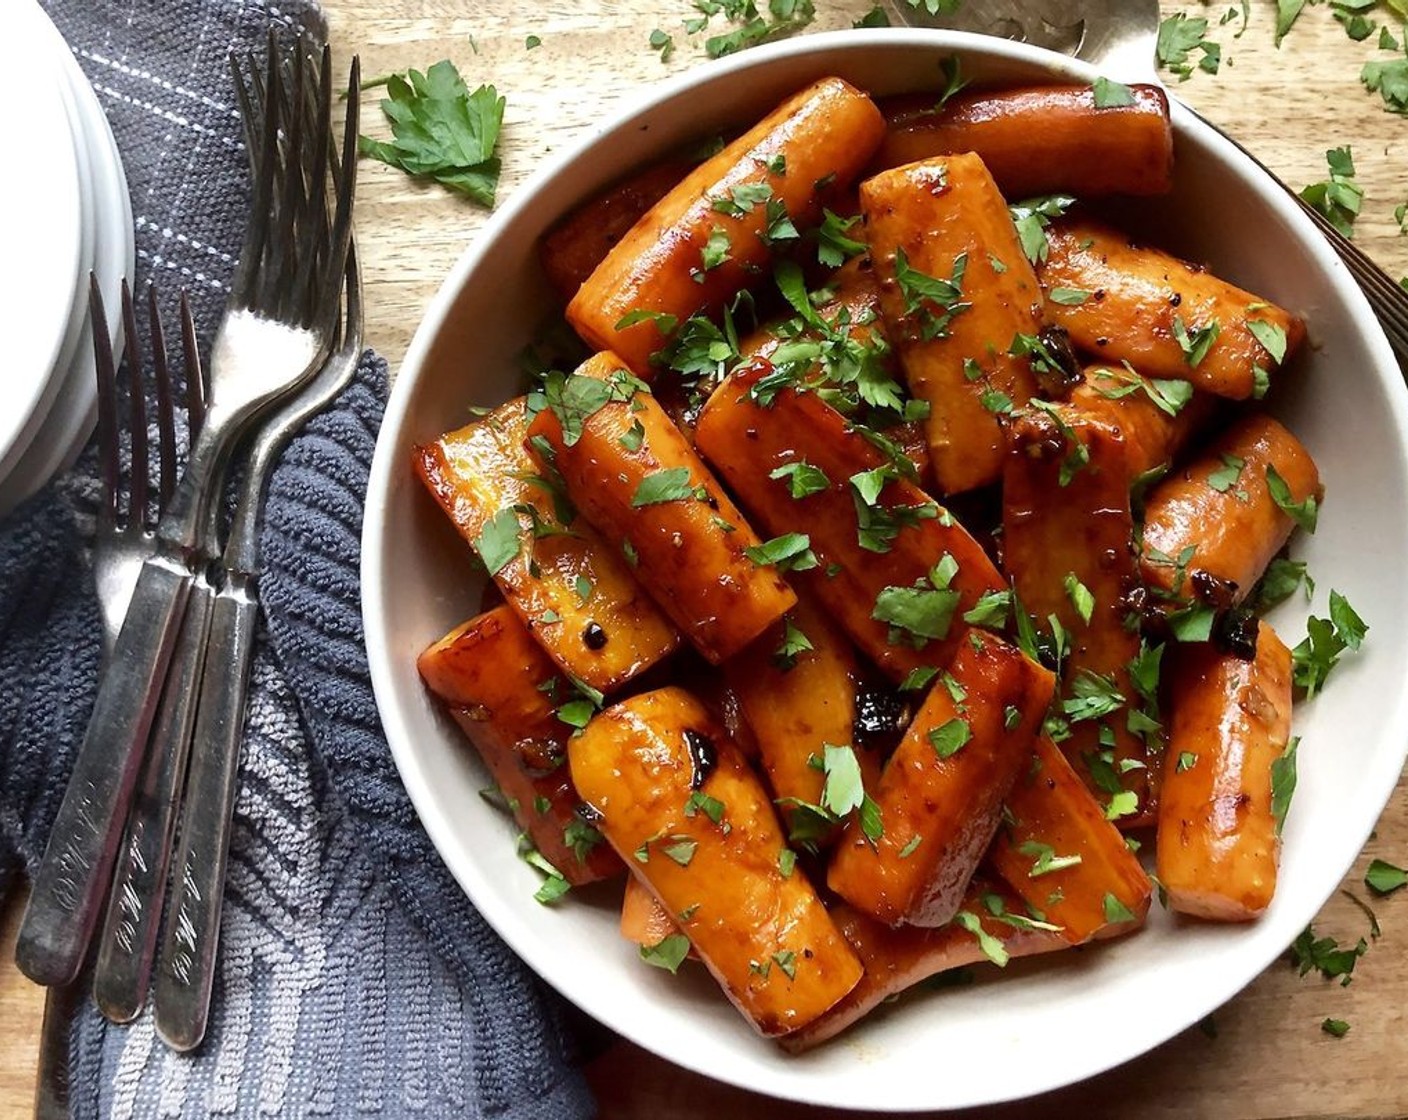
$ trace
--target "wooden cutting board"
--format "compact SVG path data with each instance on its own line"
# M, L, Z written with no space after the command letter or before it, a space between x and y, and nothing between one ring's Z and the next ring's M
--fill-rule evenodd
M1277 963L1213 1017L1215 1034L1194 1029L1119 1070L1048 1097L982 1113L989 1116L1304 1117L1408 1115L1408 895L1408 889L1388 899L1369 899L1383 928L1346 989L1314 977L1299 978L1287 963ZM507 99L500 198L506 197L549 154L610 115L644 87L691 67L708 65L698 40L689 43L681 23L695 13L685 0L324 0L338 57L360 52L366 77L452 58L470 83L492 82ZM1220 75L1198 74L1175 91L1296 186L1325 178L1325 149L1351 143L1366 201L1355 240L1396 277L1408 273L1408 240L1400 236L1393 209L1408 198L1408 120L1384 112L1358 81L1359 70L1374 44L1352 42L1324 8L1309 9L1279 51L1273 45L1274 4L1253 0L1249 27L1238 39L1239 5L1164 4L1164 13L1208 17L1225 54ZM487 217L483 210L369 160L361 169L357 228L366 284L368 341L397 367L428 299ZM595 1059L588 1070L606 1117L773 1120L834 1114L786 1105L687 1074L623 1041ZM18 906L11 903L0 920L0 1120L30 1116L43 994L15 971L11 961ZM1408 864L1408 786L1401 785L1344 888L1364 900L1363 871L1372 857ZM1314 923L1317 931L1351 943L1369 930L1366 916L1345 894L1337 894ZM871 8L868 0L817 0L816 30L846 28ZM664 65L646 43L656 27L674 34L678 49ZM1336 1041L1319 1027L1327 1016L1351 1023L1349 1036ZM1136 1006L1113 1011L1110 1030L1145 1010ZM371 97L364 104L366 131L382 128ZM1230 9L1238 17L1220 28L1216 22ZM542 45L526 49L528 35L538 35Z

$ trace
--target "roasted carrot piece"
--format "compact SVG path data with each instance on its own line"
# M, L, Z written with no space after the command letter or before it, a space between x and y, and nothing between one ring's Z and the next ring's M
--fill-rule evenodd
M1069 403L1072 409L1097 419L1118 430L1123 438L1131 475L1137 480L1155 470L1169 467L1190 439L1211 418L1219 398L1194 390L1187 396L1183 390L1169 391L1178 382L1145 378L1129 367L1096 365L1084 370L1084 379L1071 393Z
M1153 887L1135 855L1057 746L1044 734L1037 736L1032 764L1019 776L1007 798L1005 815L989 854L989 862L1031 910L1060 928L1062 937L1077 945L1114 925L1138 926L1145 920Z
M948 673L939 677L885 769L873 795L878 826L867 829L864 815L851 821L833 853L828 872L828 886L848 902L881 921L930 927L946 924L958 910L965 889L1000 822L1002 804L1021 770L1030 763L1033 739L1040 728L1054 689L1054 676L1013 647L988 634L976 630L961 644Z
M838 78L824 78L793 97L682 180L620 240L579 290L567 308L567 319L593 348L614 350L639 377L652 377L651 355L665 344L677 326L698 312L717 312L731 296L751 284L772 257L773 245L819 219L828 191L848 184L869 159L884 134L884 120L866 95Z
M581 802L565 768L567 739L572 729L556 716L553 697L562 702L570 696L570 687L512 610L503 605L466 622L426 649L417 660L417 668L430 690L442 700L478 751L522 829L528 833L539 852L574 886L619 874L622 865L597 831L576 814Z
M475 423L415 449L414 463L421 480L464 537L493 568L492 576L511 606L562 669L602 692L613 691L678 647L681 636L637 582L624 560L579 518L572 521L570 534L537 535L534 525L561 527L545 474L523 446L528 425L523 398L515 398ZM502 551L484 556L484 545L493 540Z
M698 163L684 160L669 160L650 166L622 180L572 211L544 236L539 249L540 260L550 283L564 303L570 300L612 249L640 218L691 171Z
M814 308L817 319L826 329L805 322L799 332L796 316L766 324L740 342L740 353L743 360L762 358L771 361L784 345L817 343L834 350L837 338L845 335L856 345L849 358L865 365L867 378L890 378L896 391L903 376L896 357L885 336L879 314L879 284L868 255L855 256L831 274L822 290L830 296ZM931 467L926 434L922 425L910 420L885 429L885 433L914 464L920 481L929 479ZM819 361L800 383L829 387Z
M887 335L899 355L912 394L929 404L927 432L934 474L940 493L957 493L991 483L1000 475L1005 447L999 415L1028 401L1038 388L1020 338L1035 339L1043 329L1042 296L1005 203L982 161L972 155L954 155L906 165L865 180L860 191L870 251L880 286L880 303Z
M562 384L561 402L542 409L529 425L528 438L546 440L570 496L585 518L609 540L619 542L637 577L666 614L707 659L718 664L745 646L795 605L796 596L773 565L754 558L762 542L648 390L639 389L613 353L594 355ZM594 411L580 406L588 393L598 406ZM606 399L608 385L617 399Z
M697 445L759 522L771 533L806 532L819 565L792 575L823 604L859 648L897 682L919 668L945 666L968 627L961 617L984 595L1005 587L990 559L962 526L904 475L906 460L896 448L892 457L816 394L782 388L773 395L763 380L771 370L764 362L735 372L711 397L698 424Z
M965 893L961 910L967 924L951 923L935 928L909 926L891 927L843 903L832 910L834 922L859 955L866 972L849 994L815 1022L782 1040L783 1048L794 1053L806 1051L838 1035L887 1000L927 978L951 970L994 959L1005 961L1067 948L1069 943L1045 924L1027 920L1021 899L1002 885L975 877Z
M1269 416L1258 414L1242 419L1217 438L1201 456L1154 487L1146 503L1140 569L1145 582L1177 607L1199 590L1200 572L1222 585L1234 602L1245 598L1295 528L1295 522L1277 501L1271 488L1285 485L1284 501L1298 507L1323 495L1317 468L1307 450L1289 431Z
M572 777L583 797L599 814L599 827L613 847L677 922L733 1003L765 1037L782 1035L806 1025L845 995L860 979L861 965L804 876L784 857L785 843L768 795L704 706L682 689L666 688L632 697L599 713L568 746Z
M1171 187L1173 147L1167 97L1157 85L1129 86L1134 103L1116 107L1098 108L1090 86L1043 86L1000 91L982 90L957 94L936 108L934 95L909 95L880 103L887 121L887 134L872 166L888 168L940 155L971 152L982 158L1005 196L1012 200L1065 191L1083 198L1114 194L1151 195L1166 193Z
M740 701L747 722L757 740L763 768L775 798L783 802L784 817L788 817L786 802L796 801L813 807L820 804L826 776L818 766L826 745L855 744L863 781L873 784L880 776L878 755L855 742L862 671L848 639L807 594L801 594L798 605L785 620L725 664L725 673Z
M633 876L627 876L621 909L620 932L625 939L645 948L657 946L668 937L680 934L679 924L663 907L642 881Z
M1305 337L1300 317L1159 250L1135 245L1125 234L1091 220L1068 218L1053 223L1046 233L1050 252L1038 268L1039 281L1048 295L1057 290L1089 296L1047 301L1046 319L1066 329L1073 343L1107 362L1126 361L1146 377L1183 379L1212 394L1237 400L1263 396L1272 375Z
M1061 746L1093 791L1127 824L1150 820L1154 803L1147 743L1129 727L1127 710L1141 708L1128 667L1141 653L1138 627L1129 625L1128 598L1139 585L1130 504L1131 474L1122 438L1117 430L1063 406L1050 405L1021 414L1012 427L1013 449L1007 463L1003 491L1003 562L1022 606L1064 647L1064 692L1077 693L1093 685L1110 702L1072 710L1069 736Z
M1287 752L1292 712L1292 657L1268 623L1260 622L1255 661L1248 662L1227 654L1210 644L1182 644L1173 653L1169 670L1171 725L1157 835L1157 873L1174 911L1218 921L1247 921L1267 909L1275 889L1280 846L1279 823L1272 805L1275 794L1274 764Z

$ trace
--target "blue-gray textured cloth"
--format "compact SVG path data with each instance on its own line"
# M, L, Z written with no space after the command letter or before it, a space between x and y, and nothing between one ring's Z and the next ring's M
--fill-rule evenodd
M211 1027L205 1045L191 1057L166 1052L145 1015L130 1027L110 1027L88 1005L71 1033L72 1110L82 1117L331 1116L577 1117L592 1112L561 1006L487 927L449 876L417 821L382 736L368 678L359 603L358 554L363 495L387 386L385 364L369 353L347 393L291 443L272 481L263 538L267 569L260 584L267 632L255 659ZM259 46L271 23L322 38L322 17L307 0L43 0L97 91L126 161L137 228L137 281L188 287L207 342L228 290L246 205L244 153L226 76L227 51ZM37 864L95 694L101 631L87 552L96 492L91 448L72 471L0 524L0 852L0 889Z

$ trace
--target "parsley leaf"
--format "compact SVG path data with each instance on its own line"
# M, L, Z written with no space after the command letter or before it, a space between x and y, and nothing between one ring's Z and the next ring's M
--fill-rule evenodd
M1289 486L1272 465L1268 465L1266 473L1266 484L1271 497L1278 507L1289 516L1300 528L1313 535L1316 530L1318 519L1318 502L1313 492L1300 502L1294 500Z
M969 911L958 911L953 920L954 924L974 935L978 942L980 949L988 959L999 967L1005 967L1011 957L1000 940L983 929L980 919Z
M489 576L494 576L518 555L520 547L519 535L520 527L517 515L512 509L500 509L491 520L485 523L474 543L475 548L483 561Z
M825 743L823 751L823 769L826 776L820 798L821 807L838 818L843 817L855 809L860 808L865 797L860 767L853 748L848 745L838 746Z
M1281 834L1289 807L1296 788L1297 776L1296 758L1299 744L1299 737L1291 738L1281 755L1271 764L1271 812L1275 823L1277 836Z
M907 633L917 640L919 649L930 639L942 640L947 637L960 596L958 591L947 588L938 589L888 586L878 594L871 617Z
M1009 207L1009 212L1014 222L1024 253L1034 267L1047 259L1049 248L1046 231L1052 220L1065 214L1077 201L1072 195L1054 194L1024 200Z
M1390 61L1373 60L1366 62L1361 72L1361 81L1370 92L1379 92L1386 108L1393 112L1401 114L1408 113L1408 59L1401 58Z
M1308 925L1292 944L1290 951L1291 962L1298 970L1298 974L1303 977L1313 970L1319 972L1324 979L1340 979L1342 985L1349 985L1357 961L1368 950L1368 945L1361 937L1352 948L1343 948L1331 937L1316 938L1312 927Z
M1368 867L1365 877L1365 884L1378 895L1387 895L1408 885L1408 870L1400 868L1379 859L1374 859Z
M1355 169L1350 146L1327 150L1326 157L1330 172L1329 179L1308 186L1301 191L1300 197L1321 214L1345 237L1353 237L1353 225L1361 210L1364 194L1364 189L1355 182Z
M772 656L773 663L779 668L785 671L794 668L798 654L815 649L813 645L805 633L788 618L784 623L784 632L782 640Z
M791 533L774 538L759 545L745 549L745 555L759 566L773 565L780 571L805 570L817 567L819 562L811 549L808 534Z
M799 499L828 490L831 482L823 470L802 460L795 463L790 463L776 469L769 474L769 478L774 480L787 479L789 483L789 491L792 498Z
M1251 598L1256 613L1264 613L1288 598L1308 579L1306 562L1277 557L1272 560Z
M1087 625L1091 624L1095 602L1093 595L1089 590L1077 577L1074 572L1068 572L1065 577L1064 584L1065 591L1081 620Z
M1135 99L1132 91L1127 85L1102 77L1096 77L1092 87L1094 105L1098 109L1125 107L1135 105Z
M1034 856L1034 862L1028 873L1028 878L1036 878L1071 867L1081 865L1082 857L1078 854L1059 857L1051 846L1034 840L1027 840L1017 848L1022 854Z
M1194 51L1202 52L1196 64L1197 68L1216 75L1221 64L1221 45L1207 39L1208 21L1203 18L1190 18L1183 13L1177 13L1162 20L1159 27L1156 45L1156 56L1160 65L1178 75L1181 81L1186 81L1193 73L1195 64L1191 56Z
M677 972L680 965L687 957L690 949L690 943L687 936L678 933L669 935L653 946L640 946L640 958L646 963L666 970L673 974Z
M1205 358L1212 345L1220 335L1220 323L1215 319L1203 326L1194 328L1191 332L1181 317L1176 315L1173 320L1173 334L1190 368L1197 368Z
M849 237L848 233L859 220L859 215L844 220L829 209L824 209L822 223L817 232L817 255L820 263L832 268L839 268L849 258L865 251L867 247L865 242Z
M971 305L962 301L962 287L967 265L967 253L960 253L954 260L950 279L934 277L910 267L905 251L901 247L896 250L894 266L896 282L905 301L905 316L917 316L920 322L922 339L929 340L948 336L948 328L954 317L967 310Z
M1112 924L1130 922L1135 919L1133 912L1112 893L1106 892L1103 901L1103 909L1106 921Z
M955 717L938 726L927 731L927 738L940 759L947 759L958 753L972 738L971 728L965 720Z
M631 500L632 507L636 508L673 501L683 500L694 496L695 489L690 480L690 473L688 467L675 467L660 470L644 476L640 481Z
M1238 484L1245 465L1245 459L1224 453L1220 457L1222 466L1214 470L1207 478L1208 485L1214 490L1221 493L1226 493Z
M359 137L359 152L415 176L427 177L486 206L493 206L501 163L495 154L506 101L490 86L480 86L471 94L453 63L442 59L423 73L413 69L387 79L387 97L379 104L391 124L393 140L389 143L364 136Z

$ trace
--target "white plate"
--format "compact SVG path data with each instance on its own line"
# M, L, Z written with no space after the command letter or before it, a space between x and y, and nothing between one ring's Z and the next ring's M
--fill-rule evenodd
M87 222L93 233L92 269L106 305L110 340L120 361L119 295L121 278L131 276L134 265L134 236L130 198L121 160L109 125L92 88L55 27L40 12L51 47L58 53L75 114L74 143L80 159L89 163ZM0 516L35 492L59 470L71 464L91 434L96 422L97 394L88 302L87 269L83 270L77 286L80 306L71 321L65 345L68 355L55 372L61 382L53 403L19 465L0 481Z
M5 370L0 379L0 479L8 475L37 433L39 424L59 389L53 373L68 331L79 274L84 266L80 178L65 101L65 84L59 58L46 42L29 0L10 6L0 39L0 70L6 74L11 95L0 100L0 136L25 158L13 163L0 178L0 241L5 266L0 271L0 303L7 324Z
M894 1110L957 1108L1027 1096L1086 1078L1151 1049L1223 1004L1271 963L1316 914L1350 867L1398 780L1408 742L1408 590L1408 397L1386 341L1346 270L1290 198L1207 126L1175 106L1178 160L1174 195L1140 205L1140 214L1160 242L1307 316L1313 338L1272 407L1312 449L1329 491L1317 536L1295 545L1323 589L1343 590L1373 628L1362 654L1346 659L1323 695L1297 712L1301 779L1285 832L1280 882L1274 903L1260 922L1237 927L1179 923L1156 906L1147 929L1116 942L1024 963L967 989L919 992L809 1055L793 1058L756 1037L700 969L675 977L641 965L634 947L619 938L616 908L591 893L547 909L533 901L534 873L514 857L513 827L476 796L487 781L470 748L420 684L414 660L423 647L478 609L465 547L412 475L410 448L464 422L467 406L499 402L519 386L516 357L555 306L535 259L539 237L566 211L630 169L729 125L750 124L788 94L832 72L880 94L936 86L939 59L957 52L966 75L997 84L1066 79L1089 84L1096 74L1085 65L1019 45L957 34L876 31L812 36L751 51L688 73L556 160L509 200L459 261L425 316L395 385L373 463L363 536L363 606L373 683L390 744L405 784L438 851L481 913L540 976L604 1023L680 1066L757 1091L821 1105ZM1303 634L1304 604L1286 603L1272 620L1291 643Z

